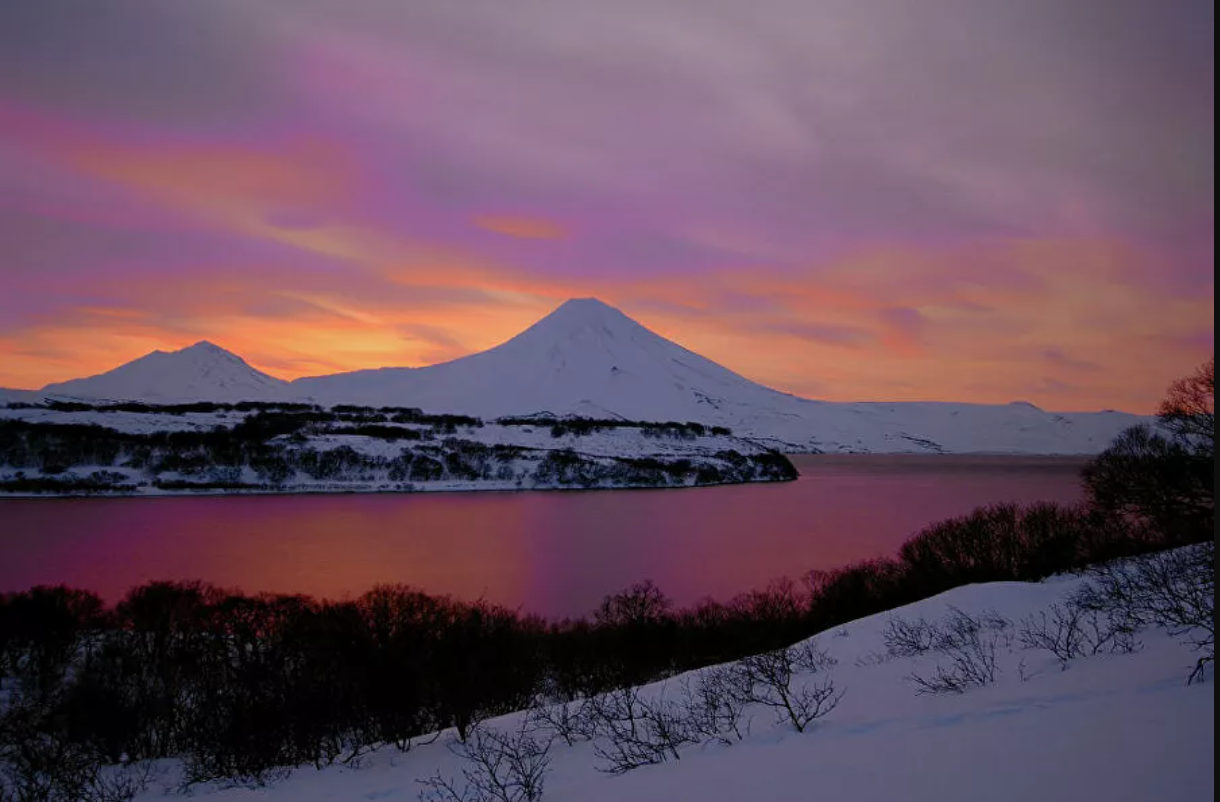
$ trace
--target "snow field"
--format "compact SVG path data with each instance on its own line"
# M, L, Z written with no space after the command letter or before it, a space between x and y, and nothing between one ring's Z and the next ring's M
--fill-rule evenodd
M993 684L949 695L917 695L908 675L931 669L938 655L878 660L885 649L882 633L891 617L939 619L954 607L972 614L991 609L1014 622L1066 597L1083 580L1058 576L1040 584L1002 583L966 586L894 611L862 619L818 635L813 641L838 662L828 671L844 695L839 705L800 734L756 704L746 709L750 729L741 742L681 746L680 758L614 775L598 770L597 742L552 743L543 799L576 802L699 800L706 801L835 799L886 802L897 799L947 802L1099 799L1108 802L1134 802L1211 799L1214 792L1214 681L1186 685L1194 653L1159 629L1139 632L1141 648L1130 654L1100 655L1072 661L1065 670L1049 652L1000 649L998 678ZM389 746L366 756L359 767L299 768L267 788L194 787L196 799L318 802L334 800L417 800L426 788L419 781L435 776L459 777L464 762L453 752L454 732L446 730L436 742L403 753ZM673 698L685 675L644 687L644 699ZM483 722L483 726L511 734L523 724L524 712ZM154 786L140 798L145 802L180 798ZM173 766L168 765L160 785L172 784ZM822 671L798 682L824 680Z

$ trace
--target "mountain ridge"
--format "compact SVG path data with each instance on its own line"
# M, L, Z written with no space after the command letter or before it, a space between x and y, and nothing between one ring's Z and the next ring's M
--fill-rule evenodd
M176 352L156 351L100 375L47 385L45 394L152 401L209 400L307 401L329 405L412 406L435 412L467 414L489 419L538 414L660 421L691 421L722 426L786 452L821 451L1085 454L1101 451L1123 428L1150 419L1118 412L1074 413L1047 412L1024 400L992 405L945 402L830 402L803 398L759 384L648 329L619 310L595 298L570 299L521 332L497 346L447 362L417 368L385 367L285 381L253 369L240 357L204 339Z

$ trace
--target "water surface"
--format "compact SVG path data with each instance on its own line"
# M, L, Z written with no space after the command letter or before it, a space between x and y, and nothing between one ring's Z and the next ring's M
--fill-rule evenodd
M868 557L893 554L901 542L924 525L993 502L1079 501L1081 458L1037 457L819 455L792 457L802 476L797 482L667 490L135 498L0 499L0 591L22 590L37 584L63 583L96 591L112 602L132 586L149 580L197 578L246 591L297 592L332 598L356 596L379 582L401 582L466 599L482 598L553 617L588 613L604 595L648 577L682 605L706 596L725 599L781 576L796 577L813 568L830 568Z

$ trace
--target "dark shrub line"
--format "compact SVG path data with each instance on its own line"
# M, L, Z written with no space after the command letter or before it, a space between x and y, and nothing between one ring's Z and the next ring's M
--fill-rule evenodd
M380 423L336 423L332 411L258 411L230 428L140 433L121 432L94 424L63 424L0 420L0 460L20 473L0 482L0 491L42 493L79 492L132 492L137 485L116 471L96 471L84 478L66 473L75 466L123 467L140 471L148 481L163 489L274 489L300 476L302 481L425 482L446 479L465 481L490 480L582 487L611 486L679 486L796 479L798 473L785 456L773 452L745 456L734 450L719 451L696 466L691 460L594 456L567 449L549 450L485 444L453 436L435 437L454 429L462 416L412 416L412 423L432 421L433 430ZM326 449L305 448L305 435L361 435L391 442L409 441L396 456L366 455L347 445ZM26 477L25 469L40 471L42 476ZM245 467L251 469L257 479L242 475Z
M640 421L621 419L600 419L575 416L559 418L549 418L508 416L496 419L496 424L504 426L531 426L548 427L552 437L558 438L566 435L583 436L597 432L622 428L639 429L646 436L680 439L690 439L707 435L728 436L733 432L727 427L691 422L668 421L664 422Z

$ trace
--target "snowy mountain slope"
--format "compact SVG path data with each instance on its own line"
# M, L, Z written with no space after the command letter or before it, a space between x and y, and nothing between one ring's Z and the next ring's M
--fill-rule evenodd
M1139 633L1143 648L1132 654L1106 654L1074 660L1064 671L1048 652L1001 649L997 682L956 695L917 696L906 677L913 672L929 673L936 660L928 655L879 663L869 658L883 650L882 631L891 615L937 620L952 606L973 614L992 609L1015 623L1059 601L1079 586L1082 579L1057 577L1040 584L1000 583L965 586L895 611L861 619L815 638L839 663L832 669L835 685L846 692L838 706L805 733L797 733L762 709L747 710L751 726L741 743L683 746L680 759L638 768L617 776L598 771L597 743L552 741L543 802L675 801L724 802L826 799L859 802L988 802L1175 801L1210 799L1214 796L1214 680L1187 686L1185 676L1197 655L1157 629ZM462 760L449 749L455 736L448 730L435 743L415 745L408 754L387 746L363 757L359 766L302 767L264 788L196 786L192 798L212 802L345 802L362 799L409 802L420 799L421 781L436 775L459 776ZM183 798L173 791L176 763L164 764L165 775L136 802L169 802ZM646 696L676 699L683 676L645 687ZM512 734L521 725L522 713L489 720L484 726Z
M658 335L597 299L572 299L509 341L489 350L428 367L367 370L283 382L253 369L237 356L205 342L171 353L155 352L102 375L49 385L42 392L61 395L160 402L180 400L297 400L331 404L417 407L433 413L458 413L486 418L546 414L656 421L691 421L722 426L782 451L1090 454L1102 451L1121 430L1148 419L1112 411L1096 413L1050 413L1026 403L995 405L944 403L836 403L803 399L765 387Z
M288 383L254 369L238 356L207 341L201 341L191 346L172 352L155 351L107 372L95 376L47 385L40 393L54 395L93 398L154 401L209 401L284 400L288 394Z
M0 388L0 404L19 403L38 403L44 395L38 391L17 389Z
M293 388L324 402L381 403L386 397L411 398L414 405L432 409L449 409L486 417L544 412L642 420L694 420L715 411L701 396L747 403L763 394L779 395L657 335L597 299L571 299L514 338L487 351L425 368L387 368L293 381Z
M1095 453L1105 448L1117 433L1142 419L1117 412L1052 414L1027 404L989 405L943 403L847 404L806 400L759 385L656 334L597 299L573 299L501 346L449 362L422 368L388 368L301 379L291 383L293 391L325 403L402 404L487 417L541 413L649 420L687 420L724 426L785 451Z

